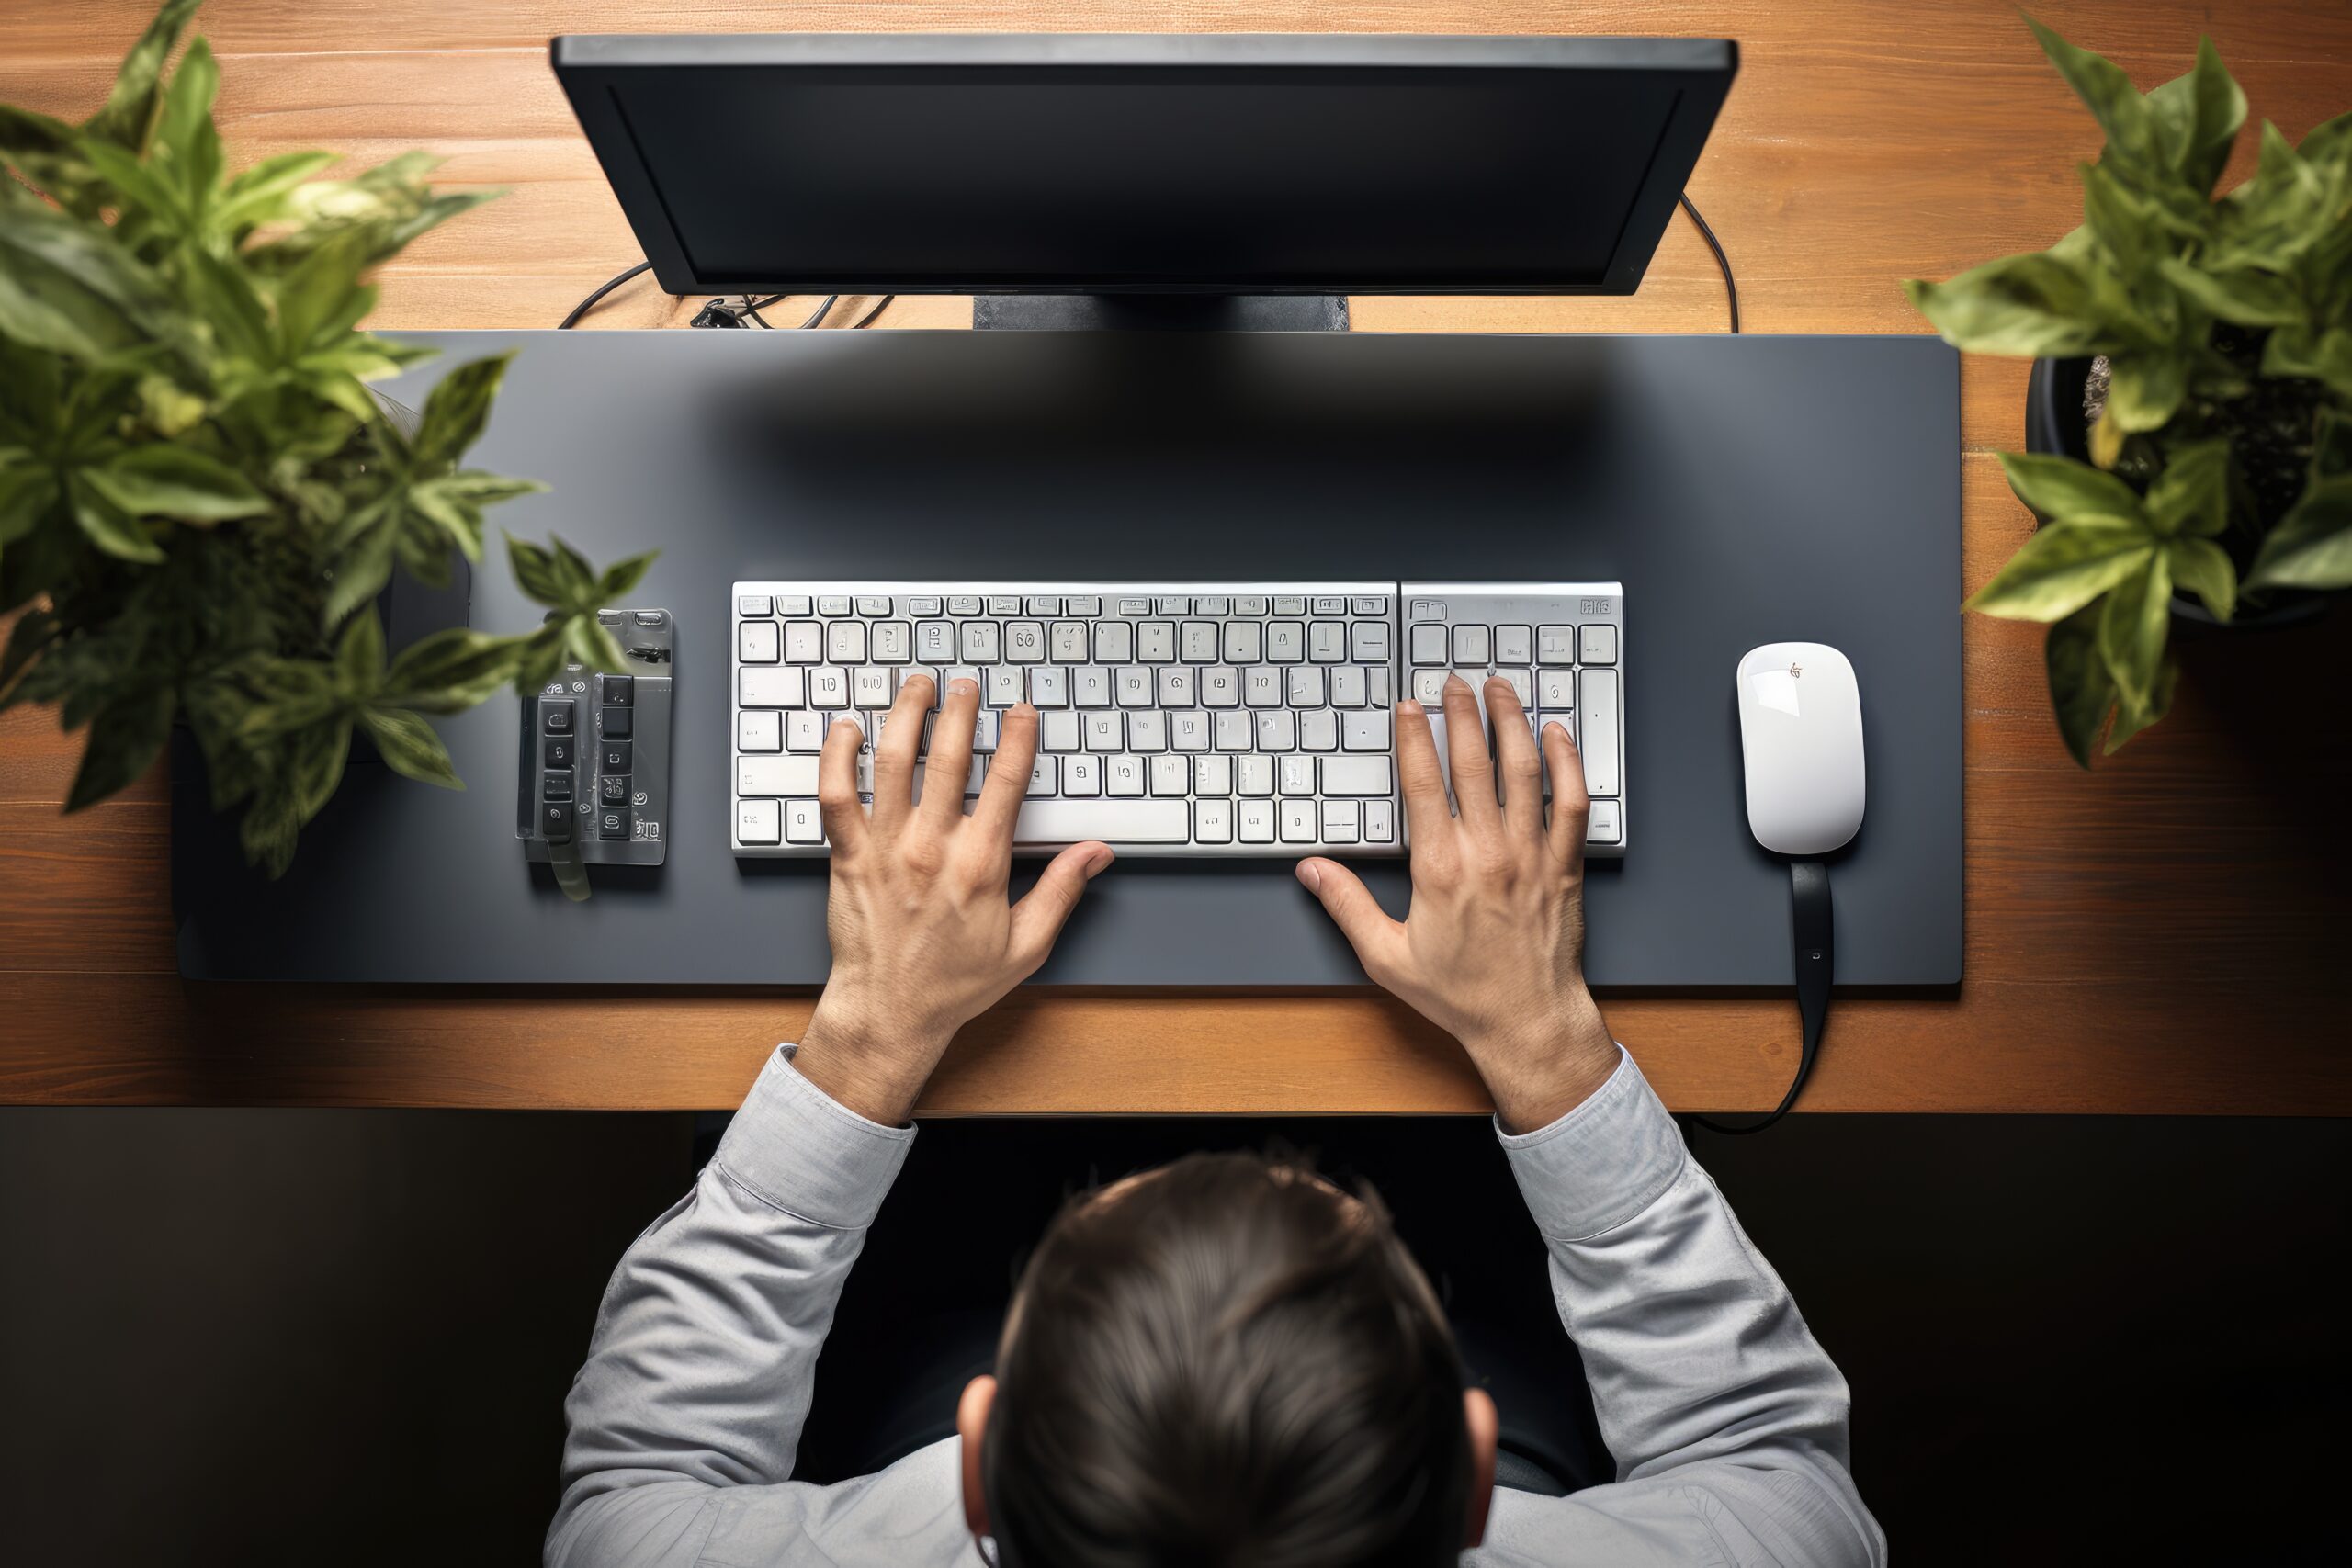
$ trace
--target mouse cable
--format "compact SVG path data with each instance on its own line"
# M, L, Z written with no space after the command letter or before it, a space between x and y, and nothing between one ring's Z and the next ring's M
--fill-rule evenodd
M883 313L895 299L895 295L884 295L881 299L861 317L852 324L852 330L866 327Z
M1727 293L1729 309L1729 332L1736 335L1741 332L1738 298L1733 272L1724 252L1711 228L1687 196L1683 194L1678 197L1679 203L1695 225L1712 252L1722 274Z
M1757 1122L1736 1125L1719 1122L1702 1114L1694 1114L1690 1120L1709 1131L1728 1135L1752 1134L1773 1125L1789 1111L1803 1090L1816 1057L1828 1010L1834 974L1834 916L1826 866L1816 861L1798 861L1791 863L1792 945L1797 998L1800 1010L1802 1034L1801 1055L1792 1082L1778 1106Z

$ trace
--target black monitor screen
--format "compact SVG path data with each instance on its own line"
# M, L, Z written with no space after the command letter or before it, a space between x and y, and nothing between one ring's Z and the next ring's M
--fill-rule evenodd
M1642 199L1679 154L1662 199L1669 207L1723 92L1692 88L1688 73L1654 70L1322 66L729 63L723 58L605 71L603 84L568 83L642 237L648 223L613 157L616 134L695 290L768 286L989 289L1077 288L1405 290L1430 287L1534 291L1611 288ZM1666 214L1659 209L1633 261L1636 277Z

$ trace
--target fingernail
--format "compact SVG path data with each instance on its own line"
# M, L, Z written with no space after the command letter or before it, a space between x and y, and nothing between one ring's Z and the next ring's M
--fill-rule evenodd
M959 678L949 682L948 690L951 694L963 695L976 694L978 689L976 682L968 679Z
M1091 880L1112 864L1115 857L1114 852L1105 845L1091 856L1084 869L1086 877Z
M1421 705L1415 700L1408 699L1396 703L1395 711L1401 716L1416 716L1421 713Z
M1548 720L1544 727L1546 733L1556 731L1566 737L1567 732L1563 725L1557 720Z
M1459 688L1466 694L1470 689L1468 684L1459 673L1449 672L1445 683L1446 689Z
M1308 860L1297 863L1295 870L1298 879L1311 891L1319 893L1322 872L1316 861Z

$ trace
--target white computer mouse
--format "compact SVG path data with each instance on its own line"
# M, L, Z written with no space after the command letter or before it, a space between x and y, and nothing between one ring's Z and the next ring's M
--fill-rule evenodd
M1865 800L1865 771L1860 705L1857 677L1849 658L1832 646L1804 642L1780 642L1753 649L1738 661L1736 680L1747 818L1754 836L1768 850L1796 856L1826 855L1850 841L1862 821Z

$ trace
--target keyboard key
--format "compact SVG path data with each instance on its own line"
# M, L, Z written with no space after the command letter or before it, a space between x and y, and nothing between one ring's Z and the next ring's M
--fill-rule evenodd
M1065 796L1095 796L1101 795L1102 786L1101 759L1091 755L1075 755L1063 758L1061 788Z
M1350 658L1363 663L1384 662L1389 658L1389 628L1385 623L1375 621L1359 621L1352 624L1350 630Z
M1571 709L1574 705L1573 673L1570 670L1547 668L1538 671L1536 681L1537 705L1545 710Z
M1587 843L1614 844L1622 841L1622 829L1621 802L1612 800L1592 800L1588 823Z
M569 844L574 841L575 811L571 805L565 803L543 803L539 819L540 836L549 844Z
M1040 709L1067 706L1069 701L1069 672L1066 669L1047 666L1029 670L1029 701Z
M1183 615L1191 613L1191 603L1188 596L1158 596L1154 605L1155 613L1161 615Z
M851 598L845 595L823 595L817 598L817 610L819 615L828 617L846 616L852 614L853 604Z
M738 673L739 707L797 708L803 705L806 671L797 667L757 667L741 669Z
M1098 666L1080 667L1073 671L1073 705L1080 709L1106 707L1112 705L1114 698L1114 679L1111 671Z
M1489 629L1484 625L1455 625L1451 632L1453 663L1457 670L1466 669L1483 671L1488 665L1491 652Z
M1104 759L1105 794L1113 797L1141 797L1148 792L1145 759L1130 754L1112 756Z
M1234 601L1234 614L1242 616L1265 616L1269 612L1269 600L1263 596L1237 596Z
M1034 616L1055 616L1063 613L1063 599L1057 595L1031 595L1025 599L1025 614Z
M1039 746L1042 750L1057 753L1080 750L1080 716L1074 711L1047 709L1039 714Z
M1167 750L1169 743L1168 716L1160 710L1146 709L1136 711L1126 715L1128 750L1142 753L1153 753Z
M1022 614L1022 598L1018 595L989 595L987 604L987 614L996 616L1016 616Z
M1310 666L1292 668L1285 672L1284 699L1287 705L1293 708L1313 708L1322 706L1326 701L1328 689L1325 670Z
M607 705L599 709L600 734L605 737L618 739L630 737L633 732L633 706Z
M826 656L829 662L838 664L856 664L865 662L867 656L867 627L864 622L855 620L838 620L826 624Z
M1297 714L1290 708L1259 712L1254 716L1257 727L1256 744L1258 750L1273 752L1295 750L1297 744Z
M1359 615L1385 615L1388 612L1388 599L1385 596L1354 596L1350 600L1351 613Z
M781 842L781 805L774 799L740 800L737 805L737 840L743 844L773 845Z
M937 596L910 596L906 603L906 613L911 616L937 616L943 613L943 600Z
M1253 747L1255 739L1254 717L1247 712L1239 710L1219 710L1213 715L1213 746L1219 752L1246 752Z
M1280 838L1285 843L1311 843L1317 840L1318 829L1317 802L1311 799L1283 799L1279 807Z
M1272 802L1264 799L1243 799L1237 803L1235 810L1238 842L1266 844L1275 842L1275 807Z
M568 769L574 765L574 740L567 737L548 737L543 742L543 767L551 769L560 768Z
M633 763L633 740L607 740L599 747L599 772L608 774L627 774L631 772ZM772 714L764 716L772 719L776 716Z
M541 700L539 710L541 729L548 735L567 735L573 732L575 715L575 704L571 700Z
M828 725L827 716L820 711L804 709L785 715L785 750L795 752L810 753L820 751Z
M1083 726L1084 750L1093 752L1117 752L1125 750L1125 715L1116 710L1085 714Z
M1312 597L1312 614L1317 615L1335 615L1346 614L1346 599L1342 596L1324 595Z
M738 748L745 751L776 751L782 749L782 716L775 711L746 711L738 713Z
M1347 627L1345 623L1335 621L1317 621L1310 623L1308 638L1309 657L1317 663L1334 663L1343 661L1348 656Z
M1340 716L1340 749L1349 751L1373 751L1386 753L1391 750L1390 715L1386 708L1374 711L1346 713Z
M823 660L823 623L813 621L794 621L786 623L784 628L784 658L787 662L810 665Z
M1501 625L1495 628L1494 660L1498 666L1527 666L1533 662L1532 628L1523 625Z
M1283 692L1282 671L1273 666L1259 665L1245 671L1243 692L1245 705L1253 708L1280 706Z
M960 623L961 661L973 664L991 663L998 660L1001 651L1000 627L995 622L984 620L971 620Z
M1360 836L1360 818L1358 804L1351 800L1327 800L1322 804L1320 823L1322 839L1327 843L1342 844L1358 842Z
M1236 757L1235 763L1237 793L1248 797L1270 797L1275 793L1275 759L1263 755L1250 754Z
M974 616L983 613L983 601L978 595L951 595L947 600L947 614L956 616Z
M1212 708L1231 708L1238 706L1240 702L1240 678L1238 671L1229 666L1213 666L1200 671L1195 683L1199 694L1198 699L1203 705Z
M983 683L983 701L990 707L1004 708L1015 705L1024 699L1024 671L1017 665L1007 664L991 666L987 669Z
M1034 761L1025 795L1032 797L1052 797L1057 793L1059 761L1056 756L1040 754Z
M784 801L783 809L786 841L794 844L819 844L824 841L820 805L813 799Z
M1268 624L1265 657L1269 662L1277 664L1295 663L1303 660L1306 655L1306 627L1303 623L1295 621L1278 621Z
M1196 752L1208 750L1211 743L1210 716L1204 710L1193 709L1171 712L1168 715L1170 746L1177 751Z
M1227 795L1232 793L1233 758L1223 755L1202 755L1193 759L1193 785L1195 793L1202 795Z
M1147 663L1166 663L1173 661L1176 656L1176 623L1163 620L1153 620L1136 623L1137 659Z
M827 665L807 671L807 700L809 706L831 711L850 706L848 674L842 668Z
M1442 624L1417 624L1410 628L1409 638L1410 662L1416 666L1445 666L1449 661L1447 630Z
M606 774L598 778L598 802L602 805L628 805L630 797L630 781L628 776ZM567 773L564 777L567 787L571 777Z
M1385 799L1363 801L1363 841L1369 843L1388 843L1394 841L1393 802Z
M1233 839L1233 806L1229 801L1203 799L1194 803L1194 841L1206 844L1230 843Z
M1090 627L1087 622L1061 620L1053 622L1049 629L1048 642L1050 656L1054 661L1063 664L1085 663L1089 656Z
M1006 623L1003 628L1003 639L1006 658L1013 662L1025 664L1042 662L1046 656L1046 630L1043 623L1035 620L1017 620Z
M807 616L812 613L812 602L808 595L792 595L777 594L775 599L775 613L781 616Z
M1537 654L1539 662L1547 665L1566 665L1574 662L1576 649L1576 628L1572 626L1548 625L1538 627L1537 637Z
M1134 624L1124 621L1105 621L1097 623L1093 629L1093 657L1097 662L1111 665L1126 663L1134 659Z
M853 671L853 702L857 708L871 710L888 709L895 696L895 671L886 666L865 666Z
M1103 601L1097 595L1069 596L1066 602L1066 613L1074 616L1094 616L1102 614Z
M1579 672L1577 711L1579 717L1577 738L1583 763L1588 792L1592 797L1613 796L1620 795L1620 709L1619 675L1614 670L1587 670Z
M543 772L540 794L543 801L550 803L568 803L573 800L574 776L569 769Z
M1395 790L1391 758L1385 755L1374 756L1329 756L1320 760L1320 784L1324 795L1347 796L1392 795Z
M1587 665L1612 665L1617 660L1617 629L1611 625L1588 625L1580 627L1578 662Z
M907 621L879 621L872 627L873 640L872 658L877 662L895 665L908 663L912 656L911 626Z
M1118 842L1182 844L1188 841L1190 807L1183 800L1060 801L1023 801L1015 827L1017 839L1041 844L1062 844L1098 840Z
M1315 792L1315 759L1307 756L1284 756L1279 760L1280 789L1284 797L1312 795Z
M1190 793L1191 780L1190 759L1182 755L1168 754L1148 758L1149 793L1155 796L1184 796Z
M1272 599L1272 613L1277 615L1304 615L1306 612L1306 600L1300 596L1277 596Z
M1299 743L1302 750L1313 752L1336 750L1339 746L1340 725L1338 712L1328 707L1302 711L1298 716Z
M788 755L739 758L737 761L737 795L744 796L816 795L819 788L820 759L813 755Z
M745 594L738 597L738 615L744 616L767 616L773 613L773 601L768 594Z
M1221 595L1209 595L1195 597L1193 613L1200 615L1221 617L1230 614L1228 597Z
M1368 672L1361 667L1346 666L1332 669L1329 672L1329 701L1332 706L1351 708L1365 706L1368 699L1369 690Z
M1127 666L1119 670L1116 674L1116 691L1118 705L1123 707L1141 707L1154 705L1156 686L1151 669L1140 666Z
M631 838L633 813L627 806L600 807L596 814L599 839L603 840L626 840Z
M1181 666L1163 667L1158 671L1158 701L1161 706L1171 708L1191 706L1197 699L1194 670Z
M1223 628L1222 644L1222 658L1225 662L1235 665L1253 664L1262 657L1263 628L1259 622L1238 620L1226 623Z

